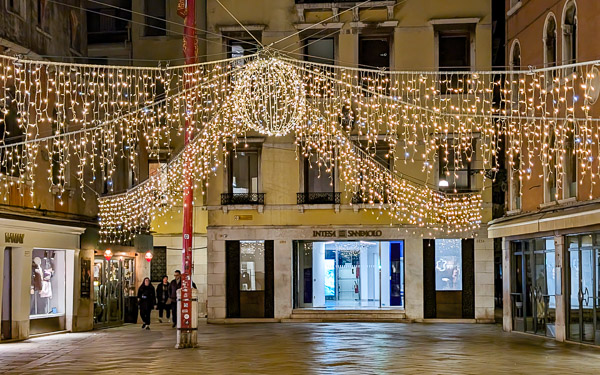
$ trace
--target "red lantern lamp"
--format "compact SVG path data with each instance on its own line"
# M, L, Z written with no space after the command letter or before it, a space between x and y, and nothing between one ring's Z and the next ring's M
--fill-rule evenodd
M110 261L111 257L112 259L113 254L111 250L109 249L108 249L104 252L104 256L107 261Z
M153 255L151 251L147 251L145 254L145 258L148 262L152 262L151 261L153 257Z

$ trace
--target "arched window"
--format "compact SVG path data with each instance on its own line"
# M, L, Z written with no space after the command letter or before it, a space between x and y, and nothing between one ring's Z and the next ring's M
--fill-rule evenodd
M557 26L555 16L551 13L549 13L546 19L544 30L543 38L544 46L544 63L545 67L552 67L557 65ZM553 70L551 74L548 74L548 79L547 84L550 84L552 79L556 76L556 70Z
M510 57L510 64L511 70L520 70L521 62L521 57L520 44L519 40L515 40L512 45Z
M569 129L564 142L565 150L562 167L563 171L562 186L562 195L563 199L573 198L577 197L577 164L576 146L574 134L575 123L567 120L566 128Z
M557 169L555 157L554 160L549 160L548 164L544 168L544 177L545 183L544 200L546 203L550 202L554 202L558 200L557 187L557 175L556 177ZM556 147L556 134L552 132L549 138L549 148L548 153L554 156L555 151Z
M571 0L566 2L563 13L562 32L562 44L563 64L567 64L574 63L577 58L577 10L575 1Z
M511 94L510 94L512 105L512 109L513 115L518 115L520 98L520 89L519 74L511 74L510 77L511 83L510 81ZM511 47L509 61L509 67L511 71L516 71L520 70L521 64L521 58L520 43L518 40L514 40Z

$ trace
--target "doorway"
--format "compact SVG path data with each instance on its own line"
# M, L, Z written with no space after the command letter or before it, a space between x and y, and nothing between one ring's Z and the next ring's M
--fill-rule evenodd
M515 241L511 241L511 288L511 297L513 330L517 331L533 333L544 336L555 337L556 305L556 275L554 238L539 238L538 239Z
M96 257L94 261L94 325L97 327L117 325L127 322L137 323L137 307L135 277L135 259L122 257L117 259L113 258L108 260L102 257Z
M567 236L568 256L568 263L567 274L569 297L569 306L567 310L568 332L568 340L600 345L600 287L599 283L600 265L600 234L586 234L588 235Z
M274 318L274 241L265 241L226 241L226 303L227 318Z
M353 241L294 241L294 308L305 308L343 310L393 308L404 308L404 241L378 241L356 240Z
M423 266L424 276L424 318L460 319L474 319L474 314L474 239L436 239L436 240L423 240L424 252Z
M12 271L11 248L5 248L3 254L3 279L1 323L1 340L7 340L12 338Z

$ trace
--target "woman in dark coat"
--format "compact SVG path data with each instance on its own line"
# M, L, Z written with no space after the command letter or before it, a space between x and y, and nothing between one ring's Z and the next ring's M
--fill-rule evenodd
M157 303L157 308L159 312L159 322L162 323L163 314L163 310L167 311L166 312L166 317L169 321L171 311L169 287L169 283L168 276L164 275L161 283L157 285L156 289Z
M155 290L153 286L152 286L148 277L146 277L141 285L138 290L138 299L140 311L140 315L144 324L142 325L142 329L150 330L150 315L153 308L156 303L156 299Z

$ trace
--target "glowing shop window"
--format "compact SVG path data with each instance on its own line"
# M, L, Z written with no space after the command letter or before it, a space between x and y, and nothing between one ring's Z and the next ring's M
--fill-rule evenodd
M264 290L265 275L264 260L264 256L265 250L264 241L240 241L240 289L243 291L259 291Z
M458 291L462 290L462 241L459 239L435 239L435 267L436 291Z

